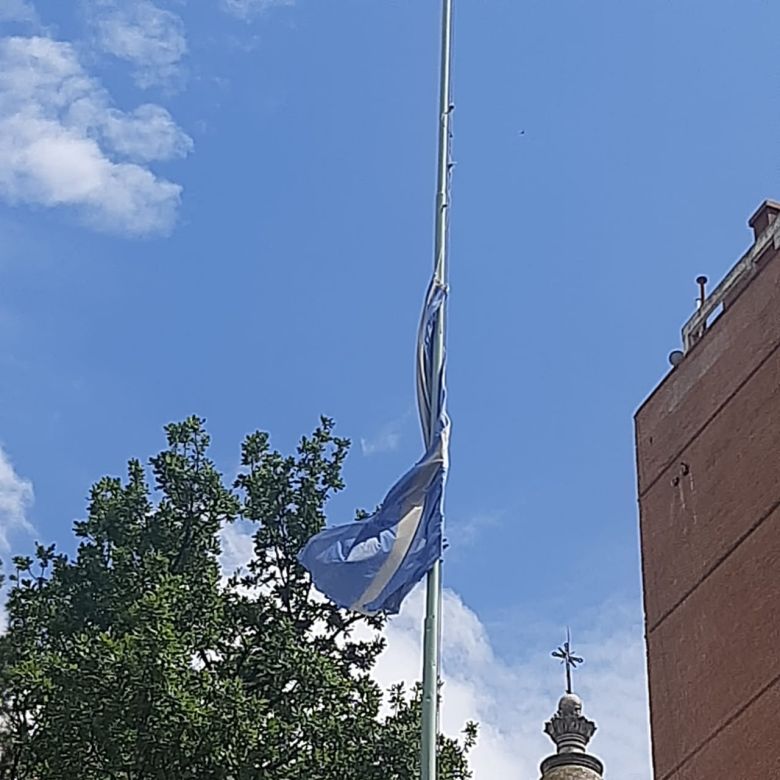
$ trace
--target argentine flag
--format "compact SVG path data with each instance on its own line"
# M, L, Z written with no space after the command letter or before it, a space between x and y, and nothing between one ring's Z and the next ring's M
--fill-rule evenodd
M339 606L370 615L378 612L397 613L404 598L442 555L443 498L448 462L450 422L445 409L444 358L436 383L432 383L434 342L438 323L443 314L446 289L434 278L428 291L419 330L417 370L418 404L423 435L428 446L422 458L391 488L378 510L367 519L326 529L312 537L299 554L299 561L310 573L315 586Z

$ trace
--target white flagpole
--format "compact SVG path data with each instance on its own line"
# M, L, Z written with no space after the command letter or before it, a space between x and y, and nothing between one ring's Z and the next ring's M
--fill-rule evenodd
M439 728L438 690L440 669L440 637L442 597L441 564L439 559L427 576L426 613L424 623L423 652L423 684L421 746L421 780L437 780L437 740ZM438 175L437 182L434 273L436 281L444 286L447 279L447 250L449 195L451 122L452 14L453 0L443 0L442 24L439 116ZM438 425L438 404L432 399L438 399L440 390L439 383L444 356L445 332L445 311L443 306L434 337L430 384L430 391L432 417L429 428L431 440L436 436Z

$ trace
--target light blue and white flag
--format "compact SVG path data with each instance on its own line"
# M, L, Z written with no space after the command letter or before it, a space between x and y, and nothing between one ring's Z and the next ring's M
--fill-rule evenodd
M339 606L367 614L380 612L397 613L404 598L429 571L442 553L443 500L448 461L450 422L445 409L445 360L441 360L441 369L434 388L432 381L434 342L446 295L446 289L434 279L428 291L419 330L417 376L419 414L427 449L423 456L390 490L378 510L367 519L326 529L312 537L299 554L299 561L311 574L315 586Z

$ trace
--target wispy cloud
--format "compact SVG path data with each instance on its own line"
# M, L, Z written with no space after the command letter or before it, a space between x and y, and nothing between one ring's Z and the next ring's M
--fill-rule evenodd
M16 472L6 452L0 447L0 549L7 552L10 548L9 540L10 536L19 531L32 532L32 527L26 515L33 501L33 487L30 481L19 476Z
M89 4L89 15L97 46L103 51L132 64L134 81L142 88L154 86L175 86L182 78L181 62L187 51L187 44L183 20L173 12L159 7L149 0L92 0Z
M401 443L403 426L409 415L405 415L397 419L388 422L383 425L372 435L360 438L360 443L361 451L364 456L368 456L395 451Z
M454 518L448 521L446 527L446 535L453 548L452 552L457 554L458 548L469 547L477 543L484 534L492 532L501 524L503 513L493 512L482 512L464 519Z
M192 149L192 140L178 127L164 107L146 104L127 114L114 107L107 91L82 68L73 45L44 37L9 37L0 39L0 197L11 203L75 207L87 222L98 229L136 235L167 233L173 226L181 194L181 186L157 177L148 167L149 162L184 156Z
M37 22L38 19L37 14L32 4L29 0L0 0L0 22Z
M401 435L398 430L390 427L385 427L375 435L369 438L361 437L360 441L361 451L363 455L368 456L393 451L397 449L400 443Z
M223 7L229 12L242 19L248 19L255 15L274 7L279 6L289 6L294 4L295 0L222 0Z

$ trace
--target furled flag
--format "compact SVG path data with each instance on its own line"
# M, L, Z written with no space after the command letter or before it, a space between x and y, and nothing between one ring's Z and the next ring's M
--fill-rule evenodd
M446 295L446 289L434 278L428 291L419 330L417 371L418 405L423 433L427 448L422 458L391 488L378 510L365 520L325 529L311 538L299 554L299 561L311 574L315 586L339 606L367 614L380 612L397 613L404 598L429 571L442 554L443 496L447 469L450 422L445 409L445 362L442 355L439 373L433 383L435 338Z

